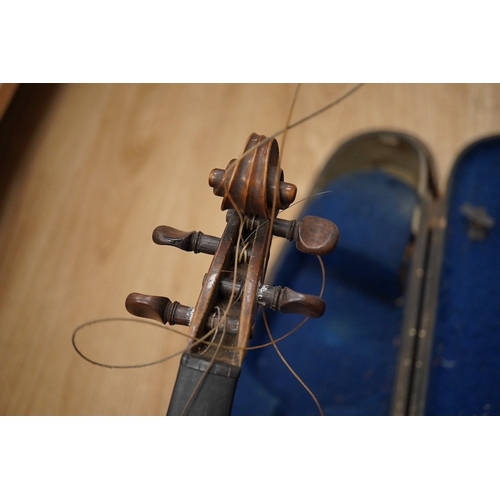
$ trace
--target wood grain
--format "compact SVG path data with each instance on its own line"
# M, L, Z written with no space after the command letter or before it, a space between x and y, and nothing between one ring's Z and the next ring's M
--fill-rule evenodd
M210 170L223 167L239 154L250 132L269 135L284 127L295 86L289 85L61 85L21 86L0 124L0 277L0 415L161 415L166 412L179 361L175 360L140 370L112 370L89 364L77 356L70 343L73 330L83 322L103 317L126 317L124 298L132 291L167 297L194 306L211 256L186 253L154 244L150 239L153 228L164 223L186 231L199 230L219 237L225 225L225 216L207 181ZM400 85L376 84L365 86L339 106L288 133L281 163L287 180L299 186L298 199L307 195L325 160L341 142L359 132L379 128L393 128L411 133L428 144L437 162L439 182L443 189L456 155L471 141L500 131L500 85ZM160 329L129 323L105 323L80 330L79 346L96 359L111 364L152 361L182 349L185 339ZM294 114L297 119L315 110L346 91L350 85L303 85ZM294 218L301 206L291 210L286 218Z

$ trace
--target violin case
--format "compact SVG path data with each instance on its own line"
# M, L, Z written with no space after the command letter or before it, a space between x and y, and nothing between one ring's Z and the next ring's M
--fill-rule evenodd
M296 374L316 397L324 415L500 415L500 135L476 141L465 149L455 162L445 197L438 196L432 157L424 144L409 135L392 131L377 131L360 135L344 143L328 161L316 184L312 198L301 216L314 215L332 220L339 228L340 238L337 248L323 258L325 273L323 297L327 305L323 318L309 320L299 329L275 344ZM232 407L232 415L318 415L320 411L313 399L283 362L273 346L247 352ZM292 245L287 245L275 267L271 280L298 291L317 295L322 287L321 267L316 257L301 253ZM300 321L298 315L266 314L273 339L278 339L297 326ZM270 338L261 320L256 327L251 345L269 344Z

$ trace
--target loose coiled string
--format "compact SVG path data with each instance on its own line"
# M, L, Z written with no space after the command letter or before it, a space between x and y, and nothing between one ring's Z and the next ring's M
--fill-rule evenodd
M234 298L232 293L227 310L223 312L217 310L217 326L198 339L191 339L189 348L199 345L205 345L207 351L214 346L213 361L219 349L252 350L273 346L284 363L294 376L307 390L317 405L320 412L322 414L321 406L312 393L284 359L277 347L279 342L298 330L308 318L304 319L294 328L275 340L269 329L267 319L263 316L265 326L268 331L270 342L261 345L249 347L241 347L225 346L223 343L225 335L227 312L230 308ZM86 322L76 328L72 335L72 343L75 350L83 359L95 365L103 367L123 369L148 367L162 363L182 354L186 349L180 350L152 362L120 365L103 363L87 357L77 345L76 339L78 334L85 328L91 328L98 324L115 322L133 322L165 329L170 332L189 338L189 335L159 324L136 318L104 318ZM241 220L240 231L236 252L237 257L234 269L234 282L236 282L237 272L237 265L247 263L249 258L248 249L250 242L251 234L242 240L243 228L256 227L255 216L245 218L238 212ZM272 140L279 135L284 134L283 143L286 139L286 132L291 129L321 114L342 101L360 88L362 84L359 84L339 98L317 111L290 125L292 108L289 115L287 124L285 128L267 139ZM325 271L320 257L318 256L323 276L322 289L319 295L321 297L325 284ZM219 327L223 330L217 342L213 342L214 336ZM277 200L273 200L272 214L276 213L275 207ZM251 149L246 151L244 155L251 154ZM272 224L269 224L269 231L272 232ZM199 383L200 387L203 382L203 376ZM299 93L295 93L294 103Z

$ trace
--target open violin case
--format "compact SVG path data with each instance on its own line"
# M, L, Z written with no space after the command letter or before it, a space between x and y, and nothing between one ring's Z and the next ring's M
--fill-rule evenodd
M455 162L445 196L438 197L432 158L426 147L411 136L389 130L361 134L342 145L327 163L316 184L315 193L302 215L315 215L334 221L341 232L337 248L323 258L326 275L323 296L327 306L323 318L309 320L299 329L276 344L291 367L315 396L325 415L500 415L500 136L485 138L467 147ZM320 412L313 399L284 364L274 348L250 350L244 361L232 409L232 415L316 415ZM321 267L316 257L301 253L292 245L287 245L274 270L273 281L302 292L317 295L322 287ZM274 339L278 339L294 328L302 320L297 315L267 314L267 320ZM269 344L269 337L262 320L256 327L252 345Z

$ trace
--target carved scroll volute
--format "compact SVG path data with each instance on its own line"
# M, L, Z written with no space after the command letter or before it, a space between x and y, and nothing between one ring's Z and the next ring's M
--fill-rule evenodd
M279 149L277 141L254 133L248 139L240 158L231 160L225 170L215 169L210 173L209 184L214 190L214 194L223 197L221 208L223 210L234 208L242 215L257 215L270 219L276 215L277 211L286 208L294 201L296 194L296 186L283 181L283 173L279 167Z

